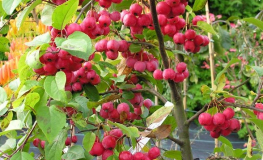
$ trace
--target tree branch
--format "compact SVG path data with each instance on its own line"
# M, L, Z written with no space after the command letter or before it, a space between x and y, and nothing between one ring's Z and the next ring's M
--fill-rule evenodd
M30 131L21 145L11 154L9 158L10 158L18 152L18 151L23 149L25 144L26 144L28 140L31 135L37 124L37 121L35 121L33 125L31 130Z
M260 98L261 94L260 95L261 89L263 84L261 78L259 84L259 85L257 89L257 94L252 103L251 106L254 106L258 99Z
M169 139L180 146L183 146L183 142L182 141L171 136L166 137Z
M94 0L90 0L81 10L79 14L74 23L77 23L81 16L88 7L92 4Z

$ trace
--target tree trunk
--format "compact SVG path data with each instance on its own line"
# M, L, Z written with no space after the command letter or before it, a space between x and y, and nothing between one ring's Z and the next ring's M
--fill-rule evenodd
M181 89L179 85L174 83L175 82L169 81L169 85L171 90L172 97L172 101L175 105L175 109L173 111L173 115L175 118L176 119L178 132L179 138L183 143L183 145L179 147L182 153L182 159L185 160L192 160L193 158L191 146L190 141L189 130L189 126L190 125L186 124L187 118L186 114L184 110L183 101L181 94Z

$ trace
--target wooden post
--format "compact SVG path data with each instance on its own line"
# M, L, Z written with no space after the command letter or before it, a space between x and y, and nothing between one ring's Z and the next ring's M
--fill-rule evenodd
M215 78L215 74L214 61L214 57L213 44L210 42L208 46L209 50L210 65L211 79L212 88L216 87L215 86L214 82ZM211 24L210 19L209 11L209 7L208 0L205 7L206 13L206 17L208 25L209 24ZM219 147L219 143L218 139L215 139L215 148ZM208 37L211 41L212 38L212 34L210 33L208 33ZM215 154L215 157L219 156L218 155L217 151Z

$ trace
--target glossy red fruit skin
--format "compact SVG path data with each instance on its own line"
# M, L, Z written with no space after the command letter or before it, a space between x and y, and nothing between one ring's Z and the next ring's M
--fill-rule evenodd
M223 112L224 116L225 114L226 120L229 120L234 117L235 113L233 109L231 108L226 108Z
M162 80L163 78L163 72L160 70L158 69L154 71L153 74L154 79L158 80Z
M195 45L193 41L187 40L186 42L185 40L184 49L188 52L192 52L193 53L195 49Z
M36 138L33 140L33 145L36 147L38 147L41 141L40 139Z
M113 150L104 150L103 154L102 155L102 160L107 160L108 157L114 154Z
M103 147L106 149L107 149L111 150L115 148L116 144L116 139L114 137L110 136L107 136L103 138L102 143Z
M109 40L107 43L107 49L114 52L117 52L119 48L119 45L118 41L114 40Z
M73 135L71 139L72 143L77 143L78 139L78 138L75 134L74 137Z
M213 120L212 116L208 113L201 113L198 118L198 120L201 125L208 126L212 124L212 120Z
M187 68L187 64L183 62L179 62L176 66L176 69L178 73L183 73Z
M40 145L43 150L45 147L45 141L41 141Z
M120 115L123 111L124 112L127 114L129 113L130 109L128 104L126 103L121 103L117 106L117 110L119 113Z
M103 153L105 149L104 148L102 145L103 144L99 142L95 142L93 145L93 146L89 153L94 156L101 156Z
M194 30L190 29L186 31L185 34L185 38L189 40L193 40L196 36L196 32Z
M128 151L122 151L119 155L119 160L134 160L133 157L133 155Z
M158 147L154 147L150 149L148 153L148 157L151 159L155 159L160 156L160 149Z
M131 5L129 9L131 11L129 12L136 16L140 16L142 12L143 8L142 10L142 6L137 3L135 3Z
M255 106L255 108L262 109L263 109L263 104L261 103L256 103ZM261 113L255 110L253 111L255 115L259 115L257 114Z
M137 19L133 14L129 13L127 13L123 18L123 24L128 27L131 27L136 26L137 20Z
M71 138L69 137L68 136L65 142L65 145L68 146L71 144Z
M196 35L195 39L194 37L194 42L196 46L200 46L203 45L204 41L204 39L202 35Z
M122 137L123 135L122 131L119 129L114 129L110 131L109 134L111 136L115 138L116 140Z
M134 66L134 70L141 72L144 72L146 70L146 66L147 67L145 62L141 61L136 61L138 62L135 62Z
M169 68L167 70L166 68L163 72L163 78L166 80L173 80L175 76L175 71L173 69Z
M231 132L236 132L240 130L241 126L239 120L238 120L234 118L229 120L230 122L229 130L233 131Z
M222 136L226 136L230 135L232 131L228 129L224 130L222 130L221 133Z
M176 35L175 33L173 37L174 43L178 44L182 44L181 45L185 43L185 37L183 33L176 33Z
M220 135L220 133L214 131L210 131L210 136L213 138L218 138Z
M167 16L167 14L168 16L171 10L171 7L165 2L159 2L158 4L157 2L156 9L157 13L159 14L163 14Z
M145 158L144 154L140 152L136 152L133 156L133 160L144 160Z
M223 125L225 123L226 119L224 114L220 113L216 113L213 117L213 124L219 126Z

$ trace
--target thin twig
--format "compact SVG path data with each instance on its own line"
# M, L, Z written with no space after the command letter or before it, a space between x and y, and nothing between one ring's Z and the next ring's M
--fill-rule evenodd
M180 146L183 146L183 141L182 141L171 136L166 137L169 139Z
M81 10L79 14L74 23L77 23L81 16L84 12L88 6L92 4L94 0L92 0L88 2Z
M261 78L257 89L257 94L252 103L251 106L254 106L257 101L261 96L260 91L261 93L261 89L263 84Z
M12 14L9 18L0 28L1 31L3 27L8 23L9 23L12 18L17 14L22 11L27 7L33 3L33 2L37 0L33 0L31 1L30 2L26 4L27 5L23 7L18 11Z
M248 123L247 123L245 115L243 111L241 111L241 114L243 118L245 125L246 128L249 134L249 136L250 136L252 140L256 140L255 139L251 131L248 126Z
M18 151L23 149L25 144L26 144L28 140L36 126L37 125L37 121L35 121L33 125L31 130L30 131L21 145L10 155L9 159L18 152Z

